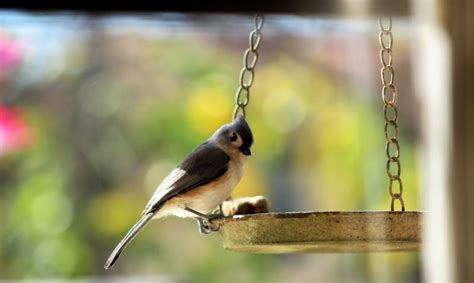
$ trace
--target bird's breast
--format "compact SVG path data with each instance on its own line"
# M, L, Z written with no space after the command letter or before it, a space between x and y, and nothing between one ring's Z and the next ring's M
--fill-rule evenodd
M228 169L225 174L224 174L215 180L205 185L196 188L175 198L169 205L175 207L181 207L185 206L193 209L199 212L207 214L213 210L224 201L230 197L232 192L240 181L243 173L243 160L239 159L229 161ZM169 214L173 214L182 217L193 217L189 213L183 210L179 210L171 209Z

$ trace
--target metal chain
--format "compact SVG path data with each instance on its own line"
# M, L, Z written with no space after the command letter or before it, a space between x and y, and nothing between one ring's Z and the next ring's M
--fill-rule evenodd
M264 16L256 14L255 19L255 29L250 33L249 38L249 48L245 51L243 59L243 67L240 73L239 85L238 89L236 93L236 105L233 112L233 120L240 114L245 117L245 107L249 104L250 96L250 89L254 81L255 76L255 72L254 70L257 63L259 57L258 52L258 48L260 45L262 39L262 35L261 31L264 23Z
M379 43L381 48L380 53L380 59L382 66L381 70L382 92L382 97L384 104L384 113L385 123L384 130L386 141L386 153L387 159L386 170L389 181L388 187L391 198L391 210L395 212L395 202L399 202L401 207L401 211L405 211L405 206L403 198L403 188L401 176L400 151L399 137L398 114L397 105L398 93L394 83L395 71L392 65L392 49L393 45L392 22L391 17L379 17L379 25L380 29L379 38ZM393 189L398 185L398 190Z

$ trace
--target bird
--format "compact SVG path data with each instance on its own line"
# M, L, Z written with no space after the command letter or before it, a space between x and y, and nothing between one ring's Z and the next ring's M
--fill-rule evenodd
M141 217L118 244L108 258L103 268L109 269L116 261L125 248L129 244L142 228L152 220L172 215L183 218L190 217L197 220L200 232L206 234L211 232L210 221L214 216L210 213L226 200L230 198L232 192L242 178L244 163L247 157L251 155L251 147L254 141L252 132L244 116L240 115L230 123L222 126L209 138L197 147L174 169L165 177L150 199L142 213Z

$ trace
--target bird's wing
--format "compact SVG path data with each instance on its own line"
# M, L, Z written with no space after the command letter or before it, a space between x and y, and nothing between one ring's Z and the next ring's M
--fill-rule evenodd
M228 169L228 163L230 159L228 155L218 147L211 142L207 141L194 150L185 160L164 179L157 189L144 210L144 214L157 211L167 200L177 195L182 194L197 187L207 184L224 174Z

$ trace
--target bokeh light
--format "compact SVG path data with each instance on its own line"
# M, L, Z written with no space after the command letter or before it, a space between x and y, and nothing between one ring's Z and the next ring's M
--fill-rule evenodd
M254 22L248 17L196 16L169 14L146 17L134 16L32 15L14 12L0 12L3 27L0 36L0 67L0 90L0 211L3 216L0 228L0 279L60 278L99 281L108 279L134 282L147 279L163 282L287 282L348 281L399 282L414 281L419 275L419 255L412 253L382 254L319 254L267 255L237 253L224 250L218 235L200 236L194 220L169 218L150 223L129 247L113 270L107 272L101 267L114 246L139 217L148 199L164 177L188 154L220 126L231 121L243 52L248 47L248 34ZM388 210L390 201L387 186L383 112L380 97L377 22L365 19L322 19L268 16L247 115L255 137L252 154L247 160L243 178L232 197L263 195L270 199L273 211L332 210ZM412 95L409 32L403 21L397 21L396 46L406 46L394 51L398 80L406 83L400 85L400 122L404 192L408 210L419 208L419 132L417 128L416 101Z

